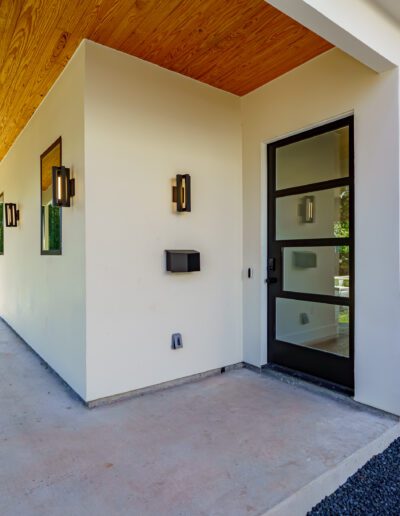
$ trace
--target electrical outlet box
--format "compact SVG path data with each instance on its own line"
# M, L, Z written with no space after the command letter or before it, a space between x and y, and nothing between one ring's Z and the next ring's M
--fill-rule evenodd
M172 349L179 349L183 347L183 343L182 336L180 333L176 333L172 335L171 346Z

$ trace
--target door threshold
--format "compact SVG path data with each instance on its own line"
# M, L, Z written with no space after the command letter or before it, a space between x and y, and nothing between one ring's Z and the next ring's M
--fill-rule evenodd
M354 397L354 389L344 386L337 384L333 382L316 377L312 375L291 369L287 367L276 364L269 363L262 366L262 370L271 370L281 374L295 378L327 389L350 397Z

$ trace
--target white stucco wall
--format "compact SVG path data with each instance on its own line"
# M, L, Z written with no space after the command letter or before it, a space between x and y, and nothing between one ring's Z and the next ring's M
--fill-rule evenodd
M357 400L395 413L400 414L400 376L397 371L400 360L400 320L399 255L399 81L397 69L378 75L340 51L334 49L249 94L241 99L243 132L244 268L254 267L255 275L244 283L244 360L258 366L266 363L267 340L266 287L263 282L266 272L267 221L266 216L266 170L265 143L352 112L355 117L355 204L356 212L355 231L356 247L355 304L355 396Z
M21 210L21 226L5 231L5 255L0 257L0 314L85 400L93 400L243 361L259 366L266 363L267 347L266 287L264 283L267 256L266 181L266 143L352 112L355 118L356 229L355 398L361 402L400 414L400 378L397 371L400 362L399 213L399 81L397 69L378 75L340 51L335 49L309 62L241 99L151 64L90 42L85 41L0 165L0 193L5 192L5 201L17 201ZM73 208L63 210L63 256L40 256L40 155L60 134L63 139L63 163L72 168L78 186ZM192 248L201 251L202 269L199 273L172 275L165 272L164 249ZM191 173L193 213L176 215L171 208L171 180L180 172ZM182 332L184 343L183 350L170 350L171 333ZM252 266L255 275L249 280L242 272Z
M65 379L82 398L86 397L85 323L84 234L84 117L83 103L84 81L84 48L81 46L4 159L0 162L0 192L4 192L6 202L16 202L20 208L21 220L18 228L5 228L5 253L0 258L0 314L28 343L31 347ZM62 139L63 165L70 167L76 180L77 193L73 209L63 209L63 256L41 256L40 214L41 210L40 156L60 135Z
M239 362L242 358L242 190L240 106L239 98L156 66L91 42L87 42L86 92L85 103L85 151L87 226L86 254L87 272L87 399L91 400L155 384ZM201 272L173 275L165 272L164 249L194 249L201 252ZM172 212L171 181L178 172L190 172L192 179L192 212L178 215ZM171 350L171 333L182 332L184 347L180 350Z

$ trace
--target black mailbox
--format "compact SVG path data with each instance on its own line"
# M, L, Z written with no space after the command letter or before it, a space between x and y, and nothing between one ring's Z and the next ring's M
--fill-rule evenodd
M166 267L168 272L187 272L200 271L200 252L193 250L166 250Z

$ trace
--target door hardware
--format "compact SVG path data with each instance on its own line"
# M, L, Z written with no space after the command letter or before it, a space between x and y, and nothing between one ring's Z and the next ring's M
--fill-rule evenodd
M275 271L275 262L276 264L275 258L269 258L268 261L268 270L271 271Z

